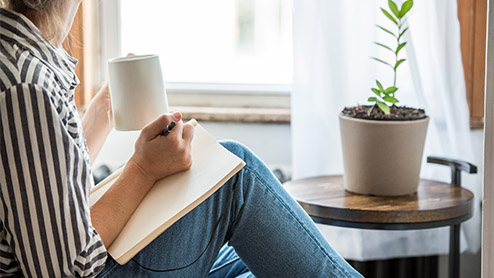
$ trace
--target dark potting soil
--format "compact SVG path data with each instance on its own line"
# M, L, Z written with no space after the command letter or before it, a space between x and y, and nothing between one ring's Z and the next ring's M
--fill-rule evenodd
M392 106L390 108L390 114L386 115L377 105L358 105L360 106L349 107L345 107L341 114L347 116L362 119L379 120L398 121L415 120L422 119L426 117L425 111L422 109L416 109L416 108Z

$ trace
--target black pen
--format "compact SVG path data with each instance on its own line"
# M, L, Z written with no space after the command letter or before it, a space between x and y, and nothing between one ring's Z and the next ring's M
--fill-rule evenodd
M172 121L171 123L167 125L167 128L160 133L160 135L165 136L167 136L173 129L176 125L176 122Z

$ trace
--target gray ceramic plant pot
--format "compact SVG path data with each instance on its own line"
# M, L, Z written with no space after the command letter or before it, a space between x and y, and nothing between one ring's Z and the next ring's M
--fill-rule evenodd
M416 193L418 185L424 146L429 117L420 120L402 121L381 121L360 119L339 115L343 153L344 169L344 184L346 190L360 194L384 196L396 196Z

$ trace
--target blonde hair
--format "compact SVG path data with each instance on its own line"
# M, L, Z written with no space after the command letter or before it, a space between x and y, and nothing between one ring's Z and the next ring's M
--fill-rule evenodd
M46 39L50 40L55 39L57 35L64 28L61 17L62 7L64 0L0 0L0 6L5 8L22 14L32 21L39 28L40 24L44 27Z

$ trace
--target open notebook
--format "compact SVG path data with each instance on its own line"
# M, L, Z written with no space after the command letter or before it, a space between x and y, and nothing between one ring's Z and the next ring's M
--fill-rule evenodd
M165 178L158 181L144 198L116 239L108 249L108 253L120 264L124 264L174 223L210 196L245 165L243 161L218 143L209 133L194 120L190 121L195 127L191 151L193 163L190 169ZM91 206L110 188L121 172L122 168L103 181L91 191L90 202Z

